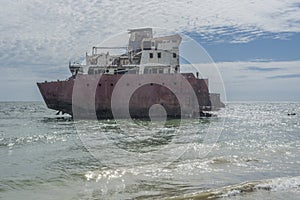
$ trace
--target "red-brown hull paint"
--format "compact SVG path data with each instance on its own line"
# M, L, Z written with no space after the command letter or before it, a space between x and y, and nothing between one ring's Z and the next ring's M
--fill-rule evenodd
M207 79L198 79L191 73L187 73L185 74L163 74L159 75L157 80L149 84L141 84L134 92L130 98L129 105L129 109L131 117L136 118L145 118L149 117L149 110L152 105L157 104L162 105L165 109L168 117L173 118L181 117L181 106L179 101L173 91L172 91L163 84L171 81L174 85L178 84L179 92L186 96L188 102L190 95L188 90L183 86L178 78L180 76L185 78L188 82L197 98L199 107L196 109L192 108L190 115L198 115L201 111L210 110L211 106L210 96L207 84ZM95 104L92 110L88 110L88 112L96 112L97 119L102 119L113 118L111 103L112 101L112 95L116 85L123 75L118 75L102 74L100 79L100 75L81 75L85 83L80 83L80 91L84 92L94 85L94 102ZM73 92L73 88L76 81L76 77L72 77L67 80L63 81L37 83L39 89L48 108L52 109L73 115L72 100L74 97ZM145 75L131 74L129 77L127 85L129 88L132 82L136 83L143 82L142 80L150 76L154 77L154 74ZM222 103L220 101L218 106L222 107Z

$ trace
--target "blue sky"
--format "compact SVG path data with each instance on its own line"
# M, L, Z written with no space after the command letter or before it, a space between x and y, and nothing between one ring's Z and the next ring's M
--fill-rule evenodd
M0 101L23 100L42 100L35 83L38 81L64 79L69 78L68 61L81 57L95 45L117 33L125 31L129 28L144 27L159 27L188 35L201 44L216 63L220 71L226 87L227 101L300 101L300 2L296 0L281 1L277 0L246 0L234 1L224 0L214 1L210 0L198 1L165 1L151 0L143 2L132 0L101 1L95 0L38 0L14 1L0 0L1 5L0 12L0 71Z
M248 42L242 43L217 42L211 42L209 43L196 35L192 36L195 40L199 42L207 50L210 55L214 58L215 62L223 62L246 61L271 61L289 61L300 60L300 33L290 33L284 38L275 38L271 35L267 37L259 37L252 40Z

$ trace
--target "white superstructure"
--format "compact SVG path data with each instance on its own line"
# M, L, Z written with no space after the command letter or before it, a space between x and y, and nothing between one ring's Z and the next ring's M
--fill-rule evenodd
M79 73L97 74L105 73L110 74L122 74L126 73L135 74L146 74L169 73L177 73L180 71L179 60L179 46L181 42L181 38L178 34L167 36L154 38L152 32L152 28L145 28L141 29L131 29L127 31L130 33L128 47L93 47L91 55L86 54L86 65L74 64L69 64L70 71L74 75ZM115 49L118 48L127 48L127 53L120 55L111 55L108 51L105 53L98 53L99 50L107 50Z

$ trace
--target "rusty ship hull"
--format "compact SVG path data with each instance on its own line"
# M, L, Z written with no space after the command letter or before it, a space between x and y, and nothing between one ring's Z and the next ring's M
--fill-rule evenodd
M122 115L122 107L119 111L113 104L116 100L122 102L123 96L130 95L128 103L128 107L131 118L149 118L149 109L156 104L161 105L165 110L167 118L174 118L200 116L203 112L217 108L222 107L222 103L218 98L217 106L215 99L212 103L207 83L207 79L198 79L191 73L185 74L163 74L159 75L155 74L135 74L127 75L125 80L123 75L113 75L109 74L95 75L87 75L74 76L64 81L47 82L37 83L39 89L48 108L80 118L93 118L94 115L98 119L107 119L119 117L126 118L126 114ZM131 94L126 94L129 87L135 87ZM121 90L118 84L123 80ZM189 84L189 90L182 82ZM196 100L192 98L192 94L196 96ZM178 94L184 98L178 97ZM148 83L144 81L148 79Z

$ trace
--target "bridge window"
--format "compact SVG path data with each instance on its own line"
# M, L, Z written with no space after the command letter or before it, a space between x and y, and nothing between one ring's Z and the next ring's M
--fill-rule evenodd
M143 44L143 50L151 50L151 41L144 41Z
M173 58L176 58L177 56L177 54L175 53L173 53Z
M153 58L153 53L149 53L149 58Z
M158 52L157 55L158 58L161 58L161 52Z

